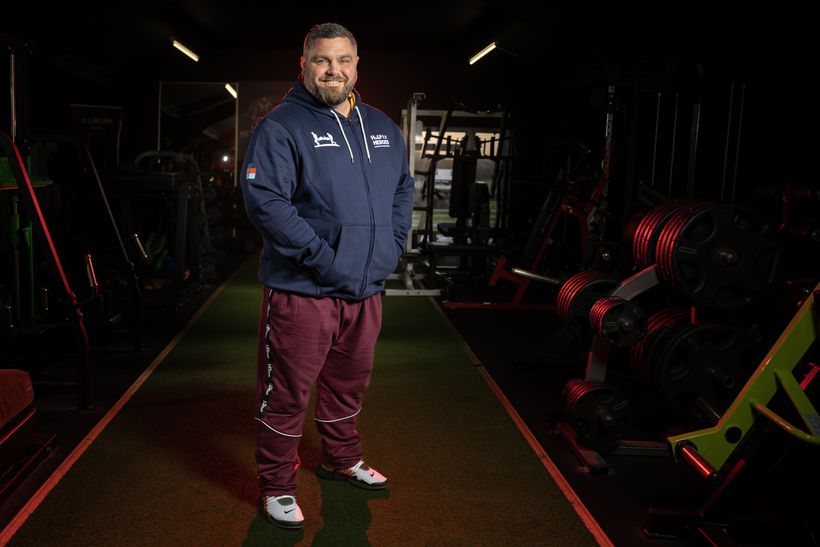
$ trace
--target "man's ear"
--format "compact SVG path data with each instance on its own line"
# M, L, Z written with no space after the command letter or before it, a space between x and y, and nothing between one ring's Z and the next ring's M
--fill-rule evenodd
M303 71L305 68L305 60L303 56L301 56L300 59L300 66Z

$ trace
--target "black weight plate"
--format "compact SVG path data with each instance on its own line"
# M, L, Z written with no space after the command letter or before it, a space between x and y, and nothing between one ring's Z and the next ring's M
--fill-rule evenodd
M556 309L559 318L564 326L577 337L582 339L588 337L591 331L589 324L589 313L593 304L601 298L608 295L619 284L614 280L607 278L604 273L592 270L573 275L561 288L557 298Z
M722 412L731 403L748 378L749 365L755 365L753 354L757 344L753 336L742 329L731 325L709 324L700 324L676 328L674 333L662 340L662 347L656 347L651 359L651 373L653 386L678 414L699 423L712 423L697 404L698 396Z
M623 436L631 422L631 412L629 402L620 391L603 382L576 380L569 381L565 389L566 410L569 423L576 432L583 443L594 448L604 448Z
M638 342L646 334L646 316L642 309L637 303L614 297L608 297L596 303L593 307L590 318L590 326L597 332L609 343L618 347L629 347Z
M761 214L747 207L728 204L718 204L696 212L680 228L663 251L657 251L664 254L661 275L668 280L673 279L672 284L696 304L719 310L729 310L742 308L754 303L772 287L779 265L780 249L773 228Z

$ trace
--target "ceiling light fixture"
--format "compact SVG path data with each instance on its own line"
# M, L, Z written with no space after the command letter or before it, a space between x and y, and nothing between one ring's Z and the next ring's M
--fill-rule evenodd
M506 49L500 46L498 41L494 41L470 58L469 64L472 65L492 51L497 49L497 50L508 54L523 60L527 61L528 59L512 51Z
M194 52L183 44L177 40L172 38L171 41L172 45L195 62L199 62L199 55Z
M235 100L238 96L238 94L236 90L230 83L225 83L225 88L233 97Z
M473 56L469 60L469 64L472 65L489 53L497 47L498 42L494 41Z

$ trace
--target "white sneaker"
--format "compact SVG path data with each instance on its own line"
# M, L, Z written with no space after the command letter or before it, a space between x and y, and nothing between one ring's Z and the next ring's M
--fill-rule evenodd
M361 459L357 464L347 469L330 469L323 464L318 467L316 471L317 476L321 478L333 480L344 480L351 484L360 488L371 490L379 490L384 489L387 485L387 478L376 470L368 467Z
M261 510L268 520L277 526L287 529L301 529L304 525L304 518L294 496L288 495L280 496L262 496L260 500Z

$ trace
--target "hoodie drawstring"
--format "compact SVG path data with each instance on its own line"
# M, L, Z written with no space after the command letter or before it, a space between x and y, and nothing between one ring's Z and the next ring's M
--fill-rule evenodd
M367 138L364 129L364 125L363 118L357 105L355 109L359 118L362 135L365 145L368 162L372 164L371 157L369 152L369 148L367 142Z
M334 109L330 109L336 120L349 151L351 163L354 163L354 159L353 152L342 125L339 116ZM369 151L362 115L357 105L355 109L359 118L360 126L368 160L368 162L372 164L371 156Z
M341 133L348 148L351 160L351 163L354 163L354 158L351 146L347 138L344 130L341 124L340 118L334 109L330 109L330 110L336 119L338 125Z

